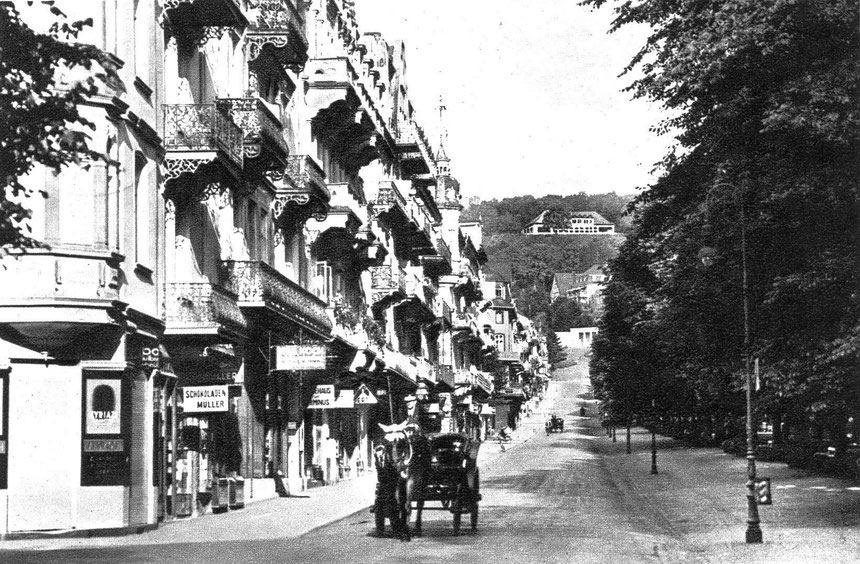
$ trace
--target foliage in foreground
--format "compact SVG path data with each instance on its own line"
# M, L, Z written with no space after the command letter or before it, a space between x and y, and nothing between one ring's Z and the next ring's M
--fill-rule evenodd
M636 416L646 415L654 398L661 413L716 434L735 428L743 412L744 353L760 359L762 388L755 399L760 415L774 423L778 440L781 424L800 441L828 436L837 445L844 443L846 420L860 416L860 268L860 214L858 210L858 116L857 1L798 0L710 2L613 2L616 16L613 29L633 24L649 24L653 33L627 69L639 73L629 88L633 95L659 101L672 117L654 127L657 132L677 131L677 147L665 158L661 178L634 200L634 230L611 265L613 279L607 291L604 315L591 366L595 391L617 411ZM744 254L748 279L750 342L745 350L743 303ZM705 269L699 255L706 246L716 252L714 264ZM604 0L586 0L596 8L608 3Z

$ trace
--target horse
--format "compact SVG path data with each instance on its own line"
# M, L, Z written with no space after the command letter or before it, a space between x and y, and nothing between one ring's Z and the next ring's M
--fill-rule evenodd
M394 533L402 540L411 540L412 532L409 525L413 500L420 503L422 489L429 465L429 446L424 436L410 433L404 424L389 426L379 424L386 434L382 442L375 447L374 452L378 479L376 501L374 509L377 533L384 533L385 517L388 516ZM421 521L416 521L415 534L421 534Z

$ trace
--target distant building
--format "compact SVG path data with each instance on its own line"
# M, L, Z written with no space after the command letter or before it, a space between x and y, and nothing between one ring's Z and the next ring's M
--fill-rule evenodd
M598 213L593 211L573 212L570 217L569 222L569 227L564 229L547 227L544 225L546 216L550 210L545 210L528 224L522 231L523 234L530 235L610 235L616 233L614 224L607 220Z
M605 265L593 265L586 271L579 273L555 273L550 293L552 302L559 297L566 297L577 301L584 309L589 311L593 314L599 314L603 309L602 288L609 277Z

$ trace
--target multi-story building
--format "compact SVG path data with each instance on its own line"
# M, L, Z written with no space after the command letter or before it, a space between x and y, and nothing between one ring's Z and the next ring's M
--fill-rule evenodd
M591 211L574 212L569 214L567 227L555 227L547 226L545 219L550 210L545 210L526 225L522 233L528 235L612 235L616 233L614 225L597 212Z
M105 90L82 111L96 126L92 144L111 160L55 174L38 170L25 181L50 195L34 205L34 234L51 246L5 262L0 274L0 443L0 533L8 536L38 530L92 529L139 530L164 520L238 507L247 502L348 478L372 469L371 449L377 424L405 419L405 395L419 396L428 430L458 430L482 437L494 384L483 363L494 346L507 355L517 342L496 343L478 320L484 255L479 224L460 224L459 186L441 143L431 147L409 98L403 45L359 30L351 2L276 0L110 0L83 39L113 54L124 86ZM39 7L20 2L25 21L40 21Z

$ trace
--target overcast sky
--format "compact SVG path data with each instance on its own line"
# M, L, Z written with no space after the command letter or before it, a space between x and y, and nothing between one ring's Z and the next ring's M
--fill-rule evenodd
M534 195L613 192L629 194L650 181L652 165L661 158L670 139L658 138L647 130L660 118L656 107L644 101L632 101L630 94L620 91L631 79L617 76L644 40L645 30L628 30L607 36L612 11L605 8L595 12L578 5L578 0L356 0L356 15L361 32L380 31L387 40L403 39L406 43L407 79L413 104L434 143L438 141L439 95L445 99L448 136L446 150L452 161L452 171L461 183L464 198L476 195L484 199L530 194Z

